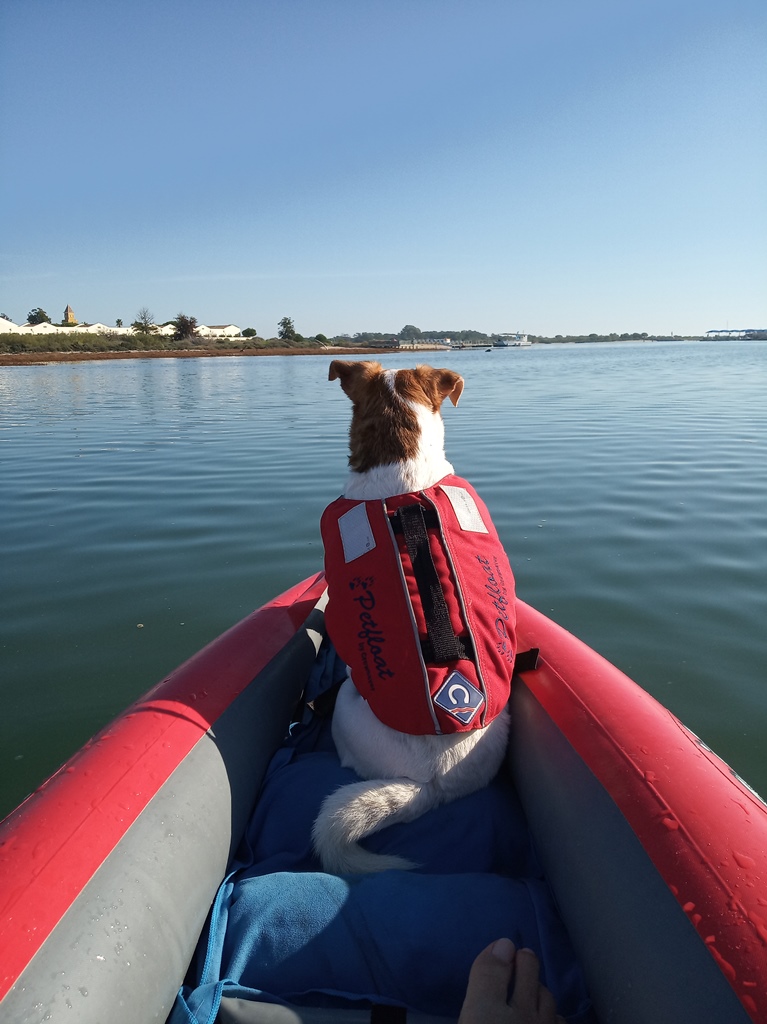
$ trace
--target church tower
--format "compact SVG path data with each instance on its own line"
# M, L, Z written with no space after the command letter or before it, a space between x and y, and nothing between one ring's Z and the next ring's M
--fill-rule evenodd
M67 305L66 310L65 308L63 319L63 323L67 325L76 325L78 322L70 305Z

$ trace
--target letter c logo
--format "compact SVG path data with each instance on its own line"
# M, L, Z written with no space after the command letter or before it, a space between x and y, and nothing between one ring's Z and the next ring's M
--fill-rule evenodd
M448 697L452 704L456 705L460 702L454 695L454 691L459 691L463 696L462 704L468 705L471 701L470 694L467 688L457 682L456 684L451 685L448 691Z

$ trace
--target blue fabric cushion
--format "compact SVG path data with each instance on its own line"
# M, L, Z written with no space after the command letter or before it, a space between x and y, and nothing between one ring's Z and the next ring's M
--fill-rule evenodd
M419 870L427 873L496 872L518 877L536 877L539 872L521 806L508 779L500 776L489 786L464 798L436 808L410 823L394 825L366 839L362 845L376 852L401 855L419 865ZM272 771L264 787L248 831L249 853L242 858L260 873L275 871L320 871L321 866L311 847L311 829L323 799L340 786L360 780L353 771L341 767L335 753L318 752L295 756Z
M187 986L180 991L169 1024L213 1024L222 995L266 1001L323 1006L355 1006L373 1002L404 1006L423 1012L458 1017L470 966L478 952L501 935L536 951L542 961L542 979L557 998L559 1012L572 1022L591 1021L590 1003L575 956L533 852L525 818L510 782L502 773L488 788L433 810L413 822L393 826L367 839L364 845L377 852L396 853L418 863L418 870L341 878L323 873L311 847L311 827L323 798L342 784L358 780L356 774L340 766L330 737L329 720L311 715L275 754L232 872L220 889ZM340 679L344 670L331 648L323 651L310 684L309 699Z
M583 1009L585 995L568 940L545 885L537 880L520 881L489 874L428 875L397 872L342 878L321 873L290 873L250 877L234 884L227 905L219 975L244 987L278 994L287 1001L317 1003L316 994L355 1000L361 996L404 1005L423 1012L457 1016L464 996L469 969L476 953L503 934L520 946L534 949L542 961L542 979L555 994L561 1010L573 1014Z

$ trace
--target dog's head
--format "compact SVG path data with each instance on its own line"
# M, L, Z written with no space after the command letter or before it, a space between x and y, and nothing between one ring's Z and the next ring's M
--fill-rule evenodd
M356 472L364 472L378 466L387 465L418 457L425 442L434 443L424 438L424 427L431 424L437 427L441 445L441 406L446 397L456 406L464 386L463 378L453 370L433 368L425 365L399 370L385 369L376 361L349 361L335 360L330 364L328 380L340 380L342 389L352 401L353 411L350 432L350 468Z

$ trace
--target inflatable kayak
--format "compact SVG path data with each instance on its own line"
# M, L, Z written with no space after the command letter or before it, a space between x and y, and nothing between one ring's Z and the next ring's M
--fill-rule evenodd
M321 574L288 590L208 645L105 728L0 825L0 1019L6 1024L49 1021L85 1024L157 1021L370 1021L372 1003L410 1007L390 1020L427 1021L456 1019L454 1004L432 1005L418 992L449 973L459 996L466 976L440 938L419 961L406 995L398 966L382 977L364 950L351 979L335 976L335 961L357 956L353 923L376 906L382 915L370 930L385 960L392 919L409 935L430 924L456 934L512 934L514 910L540 941L549 988L568 956L567 1019L646 1024L767 1022L767 806L730 768L656 701L587 646L522 601L518 605L519 648L540 650L537 666L514 676L508 768L496 788L464 799L475 821L467 828L451 805L420 830L440 837L433 870L365 876L354 883L317 873L301 845L323 786L337 783L339 769L323 737L321 688L307 707L309 681L338 672L324 635L324 579ZM386 829L401 843L416 842L418 822ZM493 822L489 853L471 847L486 820ZM434 910L405 920L412 901L431 899ZM281 973L288 963L317 977L287 982ZM308 919L308 907L334 907L319 923ZM248 913L267 913L254 935ZM526 829L524 843L504 818ZM288 724L300 721L287 744ZM274 941L279 927L291 933Z

